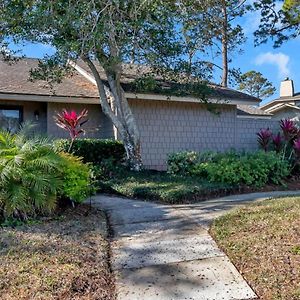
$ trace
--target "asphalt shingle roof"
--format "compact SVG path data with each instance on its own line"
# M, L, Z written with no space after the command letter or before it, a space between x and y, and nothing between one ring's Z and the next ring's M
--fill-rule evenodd
M249 105L237 105L237 113L238 115L242 115L247 116L247 115L260 116L271 116L273 115L269 113L264 111L258 107L253 106Z
M33 82L29 81L30 70L37 67L38 63L38 59L31 59L25 58L9 64L0 60L0 93L24 94L35 95L46 95L53 96L51 95L71 97L98 97L98 92L96 87L80 74L75 73L70 77L63 79L62 83L54 86L52 90L45 81L35 81Z
M98 91L95 85L92 83L82 75L76 72L71 76L64 79L61 84L55 85L52 90L45 81L29 81L29 74L30 70L38 66L38 59L25 58L17 61L17 62L10 64L4 62L0 60L0 93L22 94L33 95L60 96L69 97L92 98L98 97ZM214 96L223 100L232 100L230 99L245 101L245 105L249 101L254 101L259 102L259 99L235 90L211 84L210 87L212 88ZM143 73L149 71L148 67L127 64L129 65L124 65L124 73L121 79L125 91L132 92L132 82ZM161 81L160 84L167 89L171 89L172 85L170 83ZM89 70L83 62L79 62L79 66L89 73ZM98 68L103 79L105 79L104 71Z

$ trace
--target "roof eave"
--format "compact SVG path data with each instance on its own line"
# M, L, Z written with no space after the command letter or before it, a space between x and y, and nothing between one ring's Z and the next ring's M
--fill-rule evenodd
M99 98L89 97L70 96L50 95L26 94L8 93L0 93L0 100L8 100L21 101L42 102L64 103L68 102L69 103L91 104L99 104Z
M133 93L125 92L125 94L126 98L130 99L145 100L168 101L180 102L197 103L201 103L201 100L198 98L186 96L170 96L158 94L153 94ZM232 98L227 100L226 99L214 98L209 98L209 102L211 103L227 105L235 105L242 104L253 105L257 105L260 103L260 99L246 100Z
M37 102L52 102L65 103L67 99L68 103L96 104L99 104L99 97L85 97L71 96L49 95L28 94L6 93L0 93L0 100L30 101ZM178 102L197 103L202 103L198 98L190 97L167 96L158 94L149 94L129 93L125 92L125 97L129 99L145 100L168 101ZM258 101L244 100L238 99L234 99L226 100L215 98L210 98L208 102L212 103L226 105L235 105L239 104L256 105L260 102Z
M237 115L237 118L244 119L272 119L272 115Z
M274 113L283 109L289 108L291 109L300 110L300 108L294 105L283 104L283 105L275 107L269 109L268 112L273 113Z

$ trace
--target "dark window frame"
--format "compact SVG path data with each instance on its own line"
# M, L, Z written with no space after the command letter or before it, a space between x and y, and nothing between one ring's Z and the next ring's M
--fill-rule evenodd
M19 122L20 124L24 121L23 117L24 118L23 106L13 105L6 105L0 104L0 110L18 110L19 112Z
M0 104L0 110L5 110L18 111L19 113L19 129L21 125L22 124L24 119L23 119L24 117L23 106L15 105L10 105Z

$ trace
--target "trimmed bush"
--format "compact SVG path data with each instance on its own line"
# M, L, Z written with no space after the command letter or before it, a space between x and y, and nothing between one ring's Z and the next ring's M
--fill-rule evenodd
M288 161L282 159L280 156L273 152L267 153L261 151L254 153L227 157L225 156L216 162L208 163L203 163L202 169L204 168L210 182L219 182L236 185L245 184L251 186L262 187L268 183L281 184L283 180L290 174L290 166Z
M66 197L70 199L75 202L80 203L87 199L90 195L92 191L92 187L90 181L91 173L90 169L88 165L83 163L80 158L79 158L67 153L59 153L63 159L63 183L61 196Z
M190 175L206 179L210 182L218 182L233 185L238 185L245 184L251 186L261 187L269 183L279 184L290 174L291 170L289 162L274 152L267 152L259 151L251 153L236 153L231 151L226 153L207 153L183 152L171 155L168 161L169 165L169 172L173 174L186 175ZM191 157L193 158L192 163L191 162Z
M112 140L108 139L76 139L72 147L72 152L75 156L82 157L82 161L85 163L92 163L96 165L101 165L104 160L110 159L114 161L115 163L120 162L124 159L125 155L125 150L123 144L119 141ZM56 150L64 152L67 152L70 146L71 141L67 139L61 139L54 142Z
M168 165L168 173L176 175L192 175L195 165L200 163L202 162L206 162L214 160L219 154L215 152L208 151L203 153L191 151L182 151L184 152L173 153L169 155L167 163Z

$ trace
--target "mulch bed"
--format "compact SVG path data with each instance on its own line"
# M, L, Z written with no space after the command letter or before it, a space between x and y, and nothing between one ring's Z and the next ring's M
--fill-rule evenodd
M285 191L295 191L300 190L300 177L293 177L288 180L287 180L281 185L269 184L261 188L251 187L245 185L240 187L215 190L209 191L209 190L201 196L196 199L197 201L201 201L208 200L213 198L217 198L227 196L233 195L244 194L259 192Z

